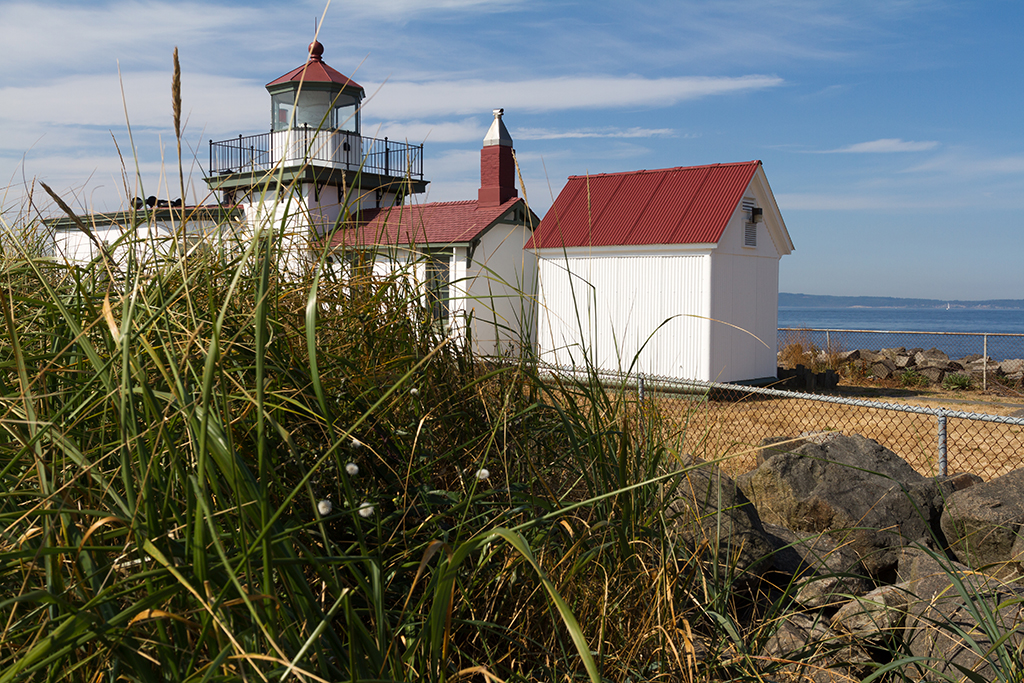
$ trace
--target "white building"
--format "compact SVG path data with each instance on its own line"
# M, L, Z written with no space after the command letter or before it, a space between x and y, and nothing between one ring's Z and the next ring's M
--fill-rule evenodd
M779 259L794 248L759 160L751 162L571 177L527 246L539 256L539 302L537 346L541 359L558 365L641 372L674 377L725 382L766 380L776 376L776 342Z
M52 235L52 255L67 262L85 264L99 257L102 250L120 271L127 267L132 255L136 264L145 264L156 258L164 257L177 258L177 255L201 242L217 243L235 236L241 225L242 213L234 208L216 205L204 206L182 206L156 205L153 197L153 207L148 207L140 200L136 200L140 207L127 210L91 214L74 218L66 216L46 221Z
M512 139L502 121L502 110L497 109L481 150L481 183L476 200L405 205L363 209L357 219L344 224L332 237L332 248L343 253L359 252L372 259L374 272L383 275L406 268L432 300L436 318L450 330L469 335L478 354L494 357L513 355L532 344L535 325L536 258L532 252L524 249L539 219L518 196Z

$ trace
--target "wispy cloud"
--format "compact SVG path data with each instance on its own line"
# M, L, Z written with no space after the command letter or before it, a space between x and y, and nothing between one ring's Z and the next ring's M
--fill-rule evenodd
M120 127L125 124L125 108L133 126L170 127L171 121L170 70L126 73L119 80L116 72L53 80L41 85L18 87L0 87L0 100L5 103L0 119L4 126L15 124L33 124ZM258 85L247 80L217 75L186 73L182 77L183 106L193 128L204 127L208 124L255 127L264 127L269 109L266 93Z
M786 212L793 211L875 211L934 210L965 205L962 199L949 197L941 201L930 195L910 195L874 194L870 193L852 194L823 192L825 193L777 193L776 199Z
M938 141L907 141L897 138L885 138L877 140L853 144L845 147L829 150L823 150L815 152L821 154L846 153L896 153L929 151L939 146Z
M677 133L673 129L665 128L655 129L636 127L624 129L609 127L602 128L581 128L561 130L557 129L531 128L518 128L515 134L515 139L532 140L577 139L594 138L642 138L665 137L676 137Z
M424 82L391 81L385 84L363 84L372 95L373 112L389 118L402 119L412 116L464 115L485 112L495 107L505 106L507 111L547 112L582 109L612 109L642 106L670 106L681 101L767 89L782 85L783 78L766 75L750 75L735 77L695 77L649 78L633 76L582 76L511 81L472 79L455 81L439 80Z
M968 150L958 150L954 153L940 155L935 158L906 169L906 173L931 173L962 177L968 177L998 175L1020 176L1024 171L1024 156L1019 155L1011 156L980 157Z
M489 12L505 12L518 10L521 3L517 0L376 0L372 3L361 0L345 0L337 5L345 15L372 16L384 20L403 21L413 15L442 12L458 12L463 13L468 11Z
M378 122L371 120L363 120L363 134L378 138L385 137L395 140L405 140L413 144L425 143L458 143L474 141L481 142L487 130L488 119L481 116L476 118L468 118L458 121L423 122L419 121L390 121Z

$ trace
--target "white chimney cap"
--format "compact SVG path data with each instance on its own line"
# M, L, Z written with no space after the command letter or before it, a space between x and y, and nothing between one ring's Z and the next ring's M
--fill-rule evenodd
M494 120L483 140L483 147L498 145L511 147L513 142L511 137L502 121L503 108L493 109Z

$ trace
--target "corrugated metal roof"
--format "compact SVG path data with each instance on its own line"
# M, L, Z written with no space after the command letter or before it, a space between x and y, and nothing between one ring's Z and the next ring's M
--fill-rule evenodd
M292 70L267 84L267 89L272 86L301 81L309 83L320 82L328 82L363 91L362 86L322 61L323 46L319 42L315 42L310 45L309 53L310 57L306 63Z
M514 198L498 206L478 207L478 201L441 202L416 205L406 205L362 212L362 222L359 227L345 228L336 232L331 241L332 246L363 245L453 244L471 242L523 199Z
M584 176L571 176L531 239L526 248L551 248L596 246L717 243L743 194L761 163L756 161Z

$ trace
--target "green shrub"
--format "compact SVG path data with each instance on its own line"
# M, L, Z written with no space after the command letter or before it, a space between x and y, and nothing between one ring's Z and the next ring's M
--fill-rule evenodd
M952 373L947 375L943 378L942 385L943 389L952 391L969 390L973 388L973 382L970 376L962 373Z
M900 374L899 379L901 386L906 387L920 387L927 386L929 382L928 378L920 373L913 369L906 369Z

